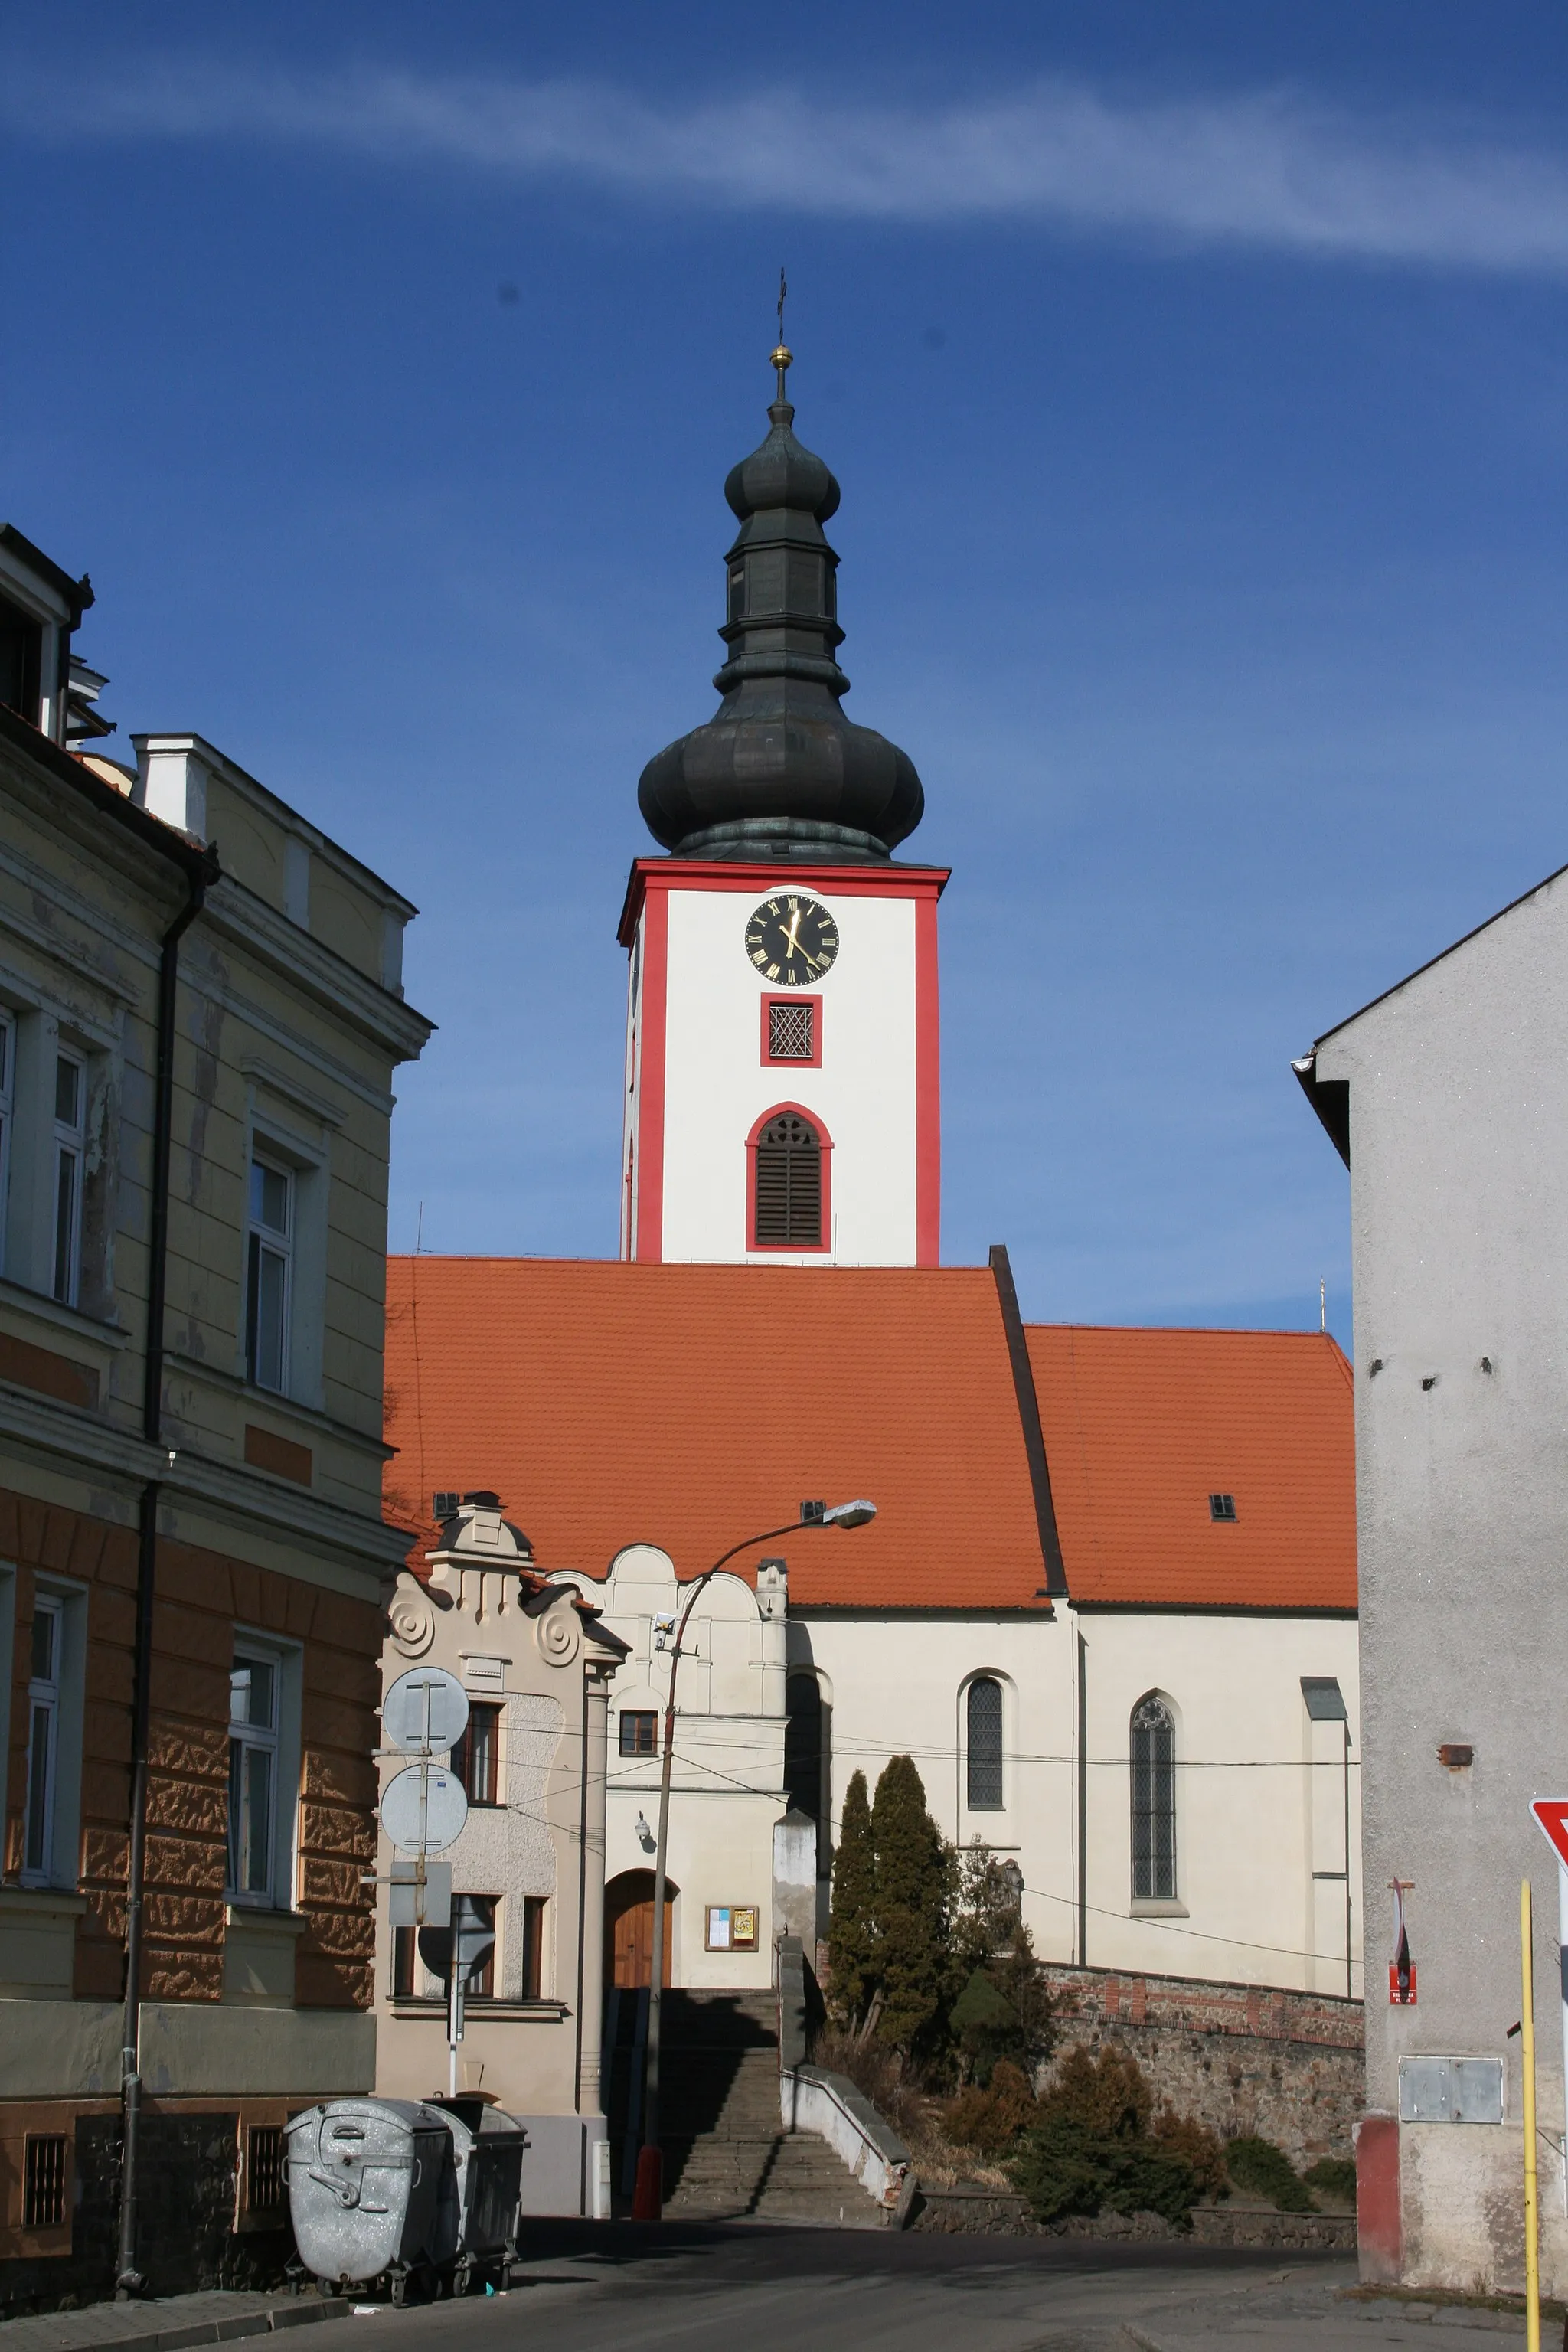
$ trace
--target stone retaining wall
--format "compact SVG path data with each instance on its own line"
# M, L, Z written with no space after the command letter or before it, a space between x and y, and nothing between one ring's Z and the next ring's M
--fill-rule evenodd
M1255 2133L1278 2144L1299 2168L1324 2155L1351 2156L1351 2128L1364 2105L1364 2026L1362 2002L1277 1989L1047 1965L1044 1969L1058 2004L1058 2056L1068 2049L1116 2047L1137 2059L1159 2098L1226 2137Z

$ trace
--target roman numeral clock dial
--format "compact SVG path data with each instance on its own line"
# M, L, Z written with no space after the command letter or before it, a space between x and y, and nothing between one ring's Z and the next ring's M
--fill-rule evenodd
M835 961L839 948L836 919L816 898L801 893L780 893L763 901L749 917L745 933L745 950L750 961L764 982L799 988L820 980Z

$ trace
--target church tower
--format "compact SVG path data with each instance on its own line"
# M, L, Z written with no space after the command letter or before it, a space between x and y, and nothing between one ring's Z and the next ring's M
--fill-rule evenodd
M622 1255L637 1260L936 1265L940 1249L940 1160L937 905L948 871L892 859L922 814L923 788L906 753L840 710L849 681L837 664L837 557L822 529L839 506L839 488L828 467L795 438L784 380L793 355L780 344L767 438L728 476L724 494L741 526L727 559L726 659L713 682L722 699L713 718L660 752L642 772L638 805L666 856L635 861L618 936L629 955Z

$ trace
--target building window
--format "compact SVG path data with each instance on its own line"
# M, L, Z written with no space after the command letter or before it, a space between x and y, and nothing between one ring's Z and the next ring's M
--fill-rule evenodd
M1003 1740L1005 1727L1002 1685L993 1676L981 1676L970 1683L966 1696L967 1802L969 1810L1001 1810L1004 1803Z
M1136 1705L1131 1721L1132 1899L1175 1902L1177 1896L1175 1761L1174 1720L1170 1707L1158 1694L1150 1693Z
M0 1013L0 1272L4 1269L5 1255L5 1227L15 1077L15 1026L8 1018Z
M542 1998L543 1969L543 1934L546 1897L530 1895L523 1898L522 1943L521 1981L521 1999L527 2000L536 2000Z
M285 2137L283 2126L253 2126L248 2130L247 2145L247 2210L254 2214L279 2210L286 2201L285 2169Z
M395 1927L393 1931L392 1976L392 1996L394 2000L414 1999L416 1991L416 1929L409 1926Z
M30 2232L62 2228L66 2220L66 2192L68 2145L67 2135L28 2135L26 2138L23 2227Z
M29 1711L23 1884L39 1885L49 1883L55 1854L55 1818L59 1764L59 1739L64 1609L58 1599L37 1597L31 1629L31 1670L28 1691Z
M470 1969L465 1981L466 2000L489 2000L495 1996L495 1968L500 1935L499 1919L500 1897L495 1895L468 1895L461 1898L467 1906L470 1922L491 1928L495 1938L488 1948L482 1959ZM454 1899L454 1913L458 1906Z
M79 1298L82 1177L85 1156L85 1069L80 1060L62 1053L56 1059L54 1120L54 1169L52 1293L57 1301L74 1306Z
M0 597L0 703L36 727L41 726L43 625L7 598Z
M811 1003L768 1002L768 1060L774 1062L800 1062L810 1064L815 1060L816 1006Z
M496 1703L470 1703L468 1727L451 1754L452 1769L461 1782L471 1806L496 1807L500 1801L498 1796L501 1707Z
M250 1165L247 1288L246 1356L247 1378L258 1386L281 1393L286 1390L288 1372L288 1321L294 1182L289 1173L254 1156Z
M231 1674L228 1811L228 1877L230 1899L265 1906L273 1904L275 1889L276 1810L279 1755L279 1661L237 1650Z
M823 1150L817 1129L797 1110L779 1112L763 1126L755 1146L753 1247L823 1246Z
M622 1710L619 1716L619 1752L623 1757L653 1756L658 1752L658 1716L655 1710L637 1711Z
M1214 1492L1209 1495L1211 1519L1215 1522L1236 1522L1237 1516L1235 1496L1230 1493Z

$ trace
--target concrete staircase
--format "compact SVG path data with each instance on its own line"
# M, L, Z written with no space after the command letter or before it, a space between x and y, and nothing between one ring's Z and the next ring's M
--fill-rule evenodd
M780 2119L776 1999L770 1993L669 1991L663 1997L661 2138L665 2153L666 2210L671 2219L741 2219L799 2226L878 2228L885 2224L884 2211L818 2135L783 2131Z

